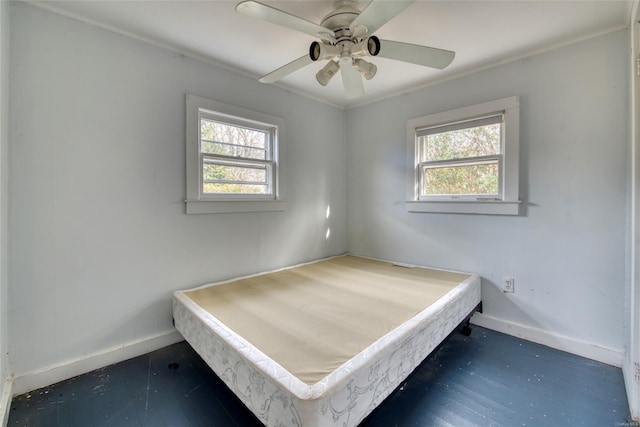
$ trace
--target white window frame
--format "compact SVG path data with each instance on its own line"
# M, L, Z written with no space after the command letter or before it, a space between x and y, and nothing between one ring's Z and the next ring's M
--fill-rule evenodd
M407 176L407 196L406 207L409 212L518 215L520 202L519 197L519 96L511 97L412 119L407 122L407 161L409 166ZM433 196L421 196L422 169L426 162L420 163L419 138L438 128L438 132L444 129L454 130L468 127L464 123L478 123L483 119L496 116L502 116L501 140L501 153L490 158L498 161L499 171L499 193L494 196L461 196L455 195Z
M281 118L189 94L186 95L186 169L187 187L186 210L188 214L281 211L286 209L283 192L284 167L283 169L284 120ZM202 118L236 126L252 128L269 134L270 155L265 163L271 171L268 178L271 190L271 194L208 194L203 192L202 165L205 158L212 157L201 153L201 138L200 133Z

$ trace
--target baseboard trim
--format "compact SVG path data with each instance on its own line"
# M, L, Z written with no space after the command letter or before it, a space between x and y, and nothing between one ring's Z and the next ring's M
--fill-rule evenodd
M133 358L178 342L184 340L177 330L173 329L158 334L103 351L91 354L78 359L66 362L37 371L16 375L13 379L11 396L20 395L33 390L54 384L61 381L119 362Z
M613 349L596 345L592 343L556 334L536 328L508 321L484 314L480 313L475 313L471 320L473 324L553 348L617 367L622 367L624 359L624 351Z
M2 395L0 399L0 419L2 427L6 427L8 423L10 408L12 397L12 389L13 381L10 375L6 380L2 391Z

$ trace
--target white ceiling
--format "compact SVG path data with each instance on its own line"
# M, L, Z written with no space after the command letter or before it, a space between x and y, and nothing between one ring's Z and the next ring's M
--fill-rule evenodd
M404 92L439 81L629 26L633 0L562 1L556 0L533 1L519 0L418 0L374 33L380 38L430 46L455 51L456 56L452 64L442 71L382 58L369 58L379 69L373 80L365 81L365 96L351 101L345 97L340 76L336 76L325 88L318 84L314 75L325 63L312 64L288 76L276 84L282 87L339 106L348 107ZM305 54L314 37L235 13L236 1L227 0L191 1L180 0L166 1L149 0L138 1L90 0L78 1L47 0L28 2L122 33L134 36L227 67L256 79ZM260 0L266 4L317 23L332 9L332 0L313 0L284 1ZM362 9L368 4L366 0L359 3Z

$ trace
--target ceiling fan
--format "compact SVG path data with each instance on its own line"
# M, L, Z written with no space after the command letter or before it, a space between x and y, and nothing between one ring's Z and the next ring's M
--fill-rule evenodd
M364 10L357 9L358 0L334 0L334 9L324 16L320 25L256 1L241 1L236 7L236 11L244 15L263 20L319 38L311 44L308 53L268 74L258 80L264 83L273 83L315 61L328 60L327 64L316 74L317 81L325 86L336 73L340 71L347 98L356 98L365 93L362 77L369 80L376 74L377 66L363 59L363 57L376 56L402 61L438 69L443 69L453 61L456 52L407 43L379 39L373 33L415 1L381 0L372 0Z

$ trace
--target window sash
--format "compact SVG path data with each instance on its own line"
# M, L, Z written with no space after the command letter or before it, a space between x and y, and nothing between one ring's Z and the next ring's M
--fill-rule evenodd
M275 168L273 145L277 135L277 128L270 125L216 113L199 110L198 142L199 162L200 166L199 171L200 176L199 183L200 198L204 200L211 199L242 199L246 198L253 199L276 199L276 192L274 187L275 177ZM265 134L265 148L248 146L222 141L213 141L202 138L201 131L202 121L206 121L254 131ZM205 179L204 174L205 165L217 165L233 167L244 169L260 169L265 171L265 180L261 181L222 179ZM252 157L236 156L203 152L202 147L203 142L237 147L243 149L264 151L264 160ZM264 186L264 193L242 192L209 192L205 190L205 184L236 184L250 186Z
M458 121L451 123L446 123L421 127L415 129L416 138L440 133L444 133L459 130L470 128L479 127L495 124L502 123L504 122L504 116L503 112L498 114L492 114L487 116L479 117Z
M272 144L275 128L266 125L260 126L251 126L251 122L247 122L237 119L233 120L225 116L218 117L212 114L200 111L200 123L199 134L200 140L199 149L201 153L203 143L207 143L217 145L255 152L262 152L261 156L232 156L235 157L271 160L272 156ZM201 134L203 122L209 122L215 124L241 129L263 134L264 140L264 147L237 144L227 141L214 140L203 138Z
M207 165L216 165L226 167L252 170L265 171L265 179L260 181L244 180L211 179L202 178L204 183L220 183L224 182L231 183L264 184L269 184L270 181L269 176L269 172L273 166L272 162L256 161L248 161L226 160L218 158L214 156L203 156L202 163L203 167Z
M441 160L437 161L421 162L417 164L416 171L419 177L419 189L418 200L435 200L458 199L481 200L498 200L502 198L502 184L503 154L493 155L473 157L449 160ZM482 166L485 165L497 165L498 174L497 179L497 193L475 193L465 194L457 193L427 194L426 192L428 184L425 173L427 169L434 169L449 168L471 166Z
M266 148L246 146L245 145L229 143L220 141L213 140L201 139L201 144L204 143L226 147L233 149L251 151L261 153L256 156L242 156L238 155L234 156L229 156L234 158L255 159L269 159L269 150ZM210 153L203 151L201 146L201 152L204 154L210 154L222 156L226 156L223 154L218 154Z
M504 141L504 111L489 114L451 122L447 122L415 128L416 164L416 176L418 183L417 200L479 200L501 200L503 195L503 175ZM423 151L426 147L423 137L460 130L487 126L501 123L500 136L500 153L483 156L463 157L441 160L419 162L425 156ZM498 191L494 194L427 194L427 185L425 173L425 169L430 168L461 167L466 166L484 165L487 164L498 164Z

